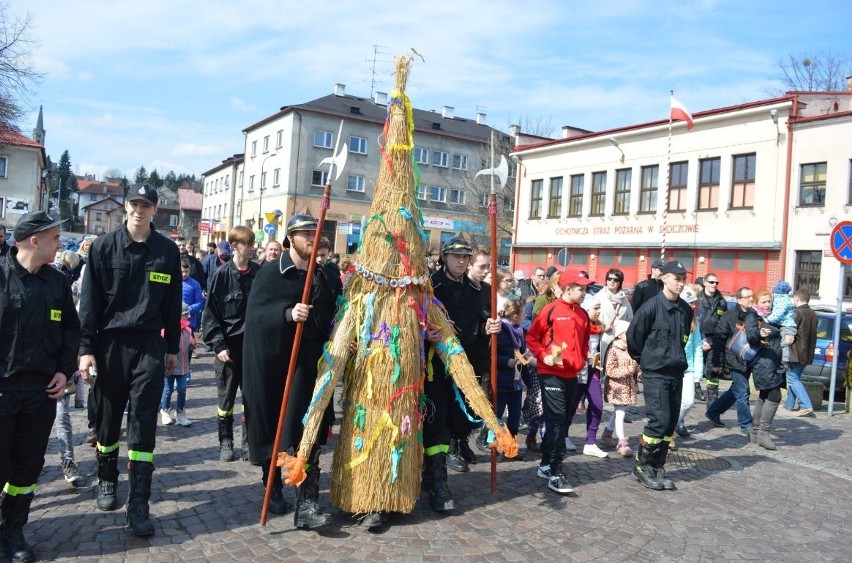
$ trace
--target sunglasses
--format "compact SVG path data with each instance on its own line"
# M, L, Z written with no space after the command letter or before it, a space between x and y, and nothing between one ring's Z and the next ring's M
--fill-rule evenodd
M707 284L716 285L719 283L717 280L711 281L705 280L706 285Z
M620 279L616 277L606 277L607 281L621 282L621 279Z

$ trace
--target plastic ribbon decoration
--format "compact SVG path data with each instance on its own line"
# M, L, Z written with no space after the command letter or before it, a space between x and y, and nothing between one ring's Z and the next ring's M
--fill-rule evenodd
M394 425L388 412L384 412L380 420L369 439L367 444L362 453L356 458L347 463L345 467L351 469L363 463L367 458L376 440L382 431L389 429L392 433L390 442L395 442L397 438L399 431L398 427Z
M321 385L313 396L304 416L302 420L303 427L307 422L309 416L315 404L323 394L325 389L330 381L332 377L332 370L328 370L323 377L323 381Z
M453 390L454 392L455 398L461 409L464 414L470 422L476 424L482 422L482 419L477 418L472 416L469 412L460 391L454 381L452 381Z
M365 426L366 420L366 408L362 404L358 403L354 406L356 411L353 417L353 423L363 432Z

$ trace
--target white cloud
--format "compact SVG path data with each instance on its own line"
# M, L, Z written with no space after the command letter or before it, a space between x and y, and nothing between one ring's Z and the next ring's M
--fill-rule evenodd
M174 146L170 152L171 156L179 157L186 156L213 156L221 154L221 147L214 145L206 145L191 143L181 143Z
M78 80L83 81L91 81L94 76L94 75L91 71L85 70L77 73L77 76Z

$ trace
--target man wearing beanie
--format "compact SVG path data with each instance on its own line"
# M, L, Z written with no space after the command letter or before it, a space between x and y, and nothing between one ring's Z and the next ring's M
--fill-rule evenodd
M648 421L643 431L635 457L634 475L641 484L653 490L674 490L676 485L666 477L664 466L667 453L678 421L684 373L688 365L684 348L689 336L693 315L691 307L679 297L683 289L687 271L679 261L670 261L660 267L662 290L638 309L627 331L628 352L639 363L643 374L643 392Z

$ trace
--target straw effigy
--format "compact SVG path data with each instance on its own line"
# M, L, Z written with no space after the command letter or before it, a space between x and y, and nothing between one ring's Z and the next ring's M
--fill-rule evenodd
M382 161L369 217L362 231L356 270L345 291L346 302L339 309L334 329L321 360L313 398L304 419L305 428L296 458L282 452L277 464L288 468L286 482L298 485L304 478L305 455L314 446L322 416L341 377L345 377L342 395L343 417L332 465L331 501L342 510L354 513L389 512L410 513L419 495L423 455L422 426L430 408L422 389L426 377L445 377L428 371L429 353L437 353L473 410L498 437L494 446L511 458L517 454L516 441L494 416L491 405L482 391L442 306L434 299L427 266L427 239L415 194L419 172L412 158L414 125L411 104L404 92L412 57L396 57L396 86L389 102L382 147ZM426 327L440 329L441 341L433 347L425 346Z

